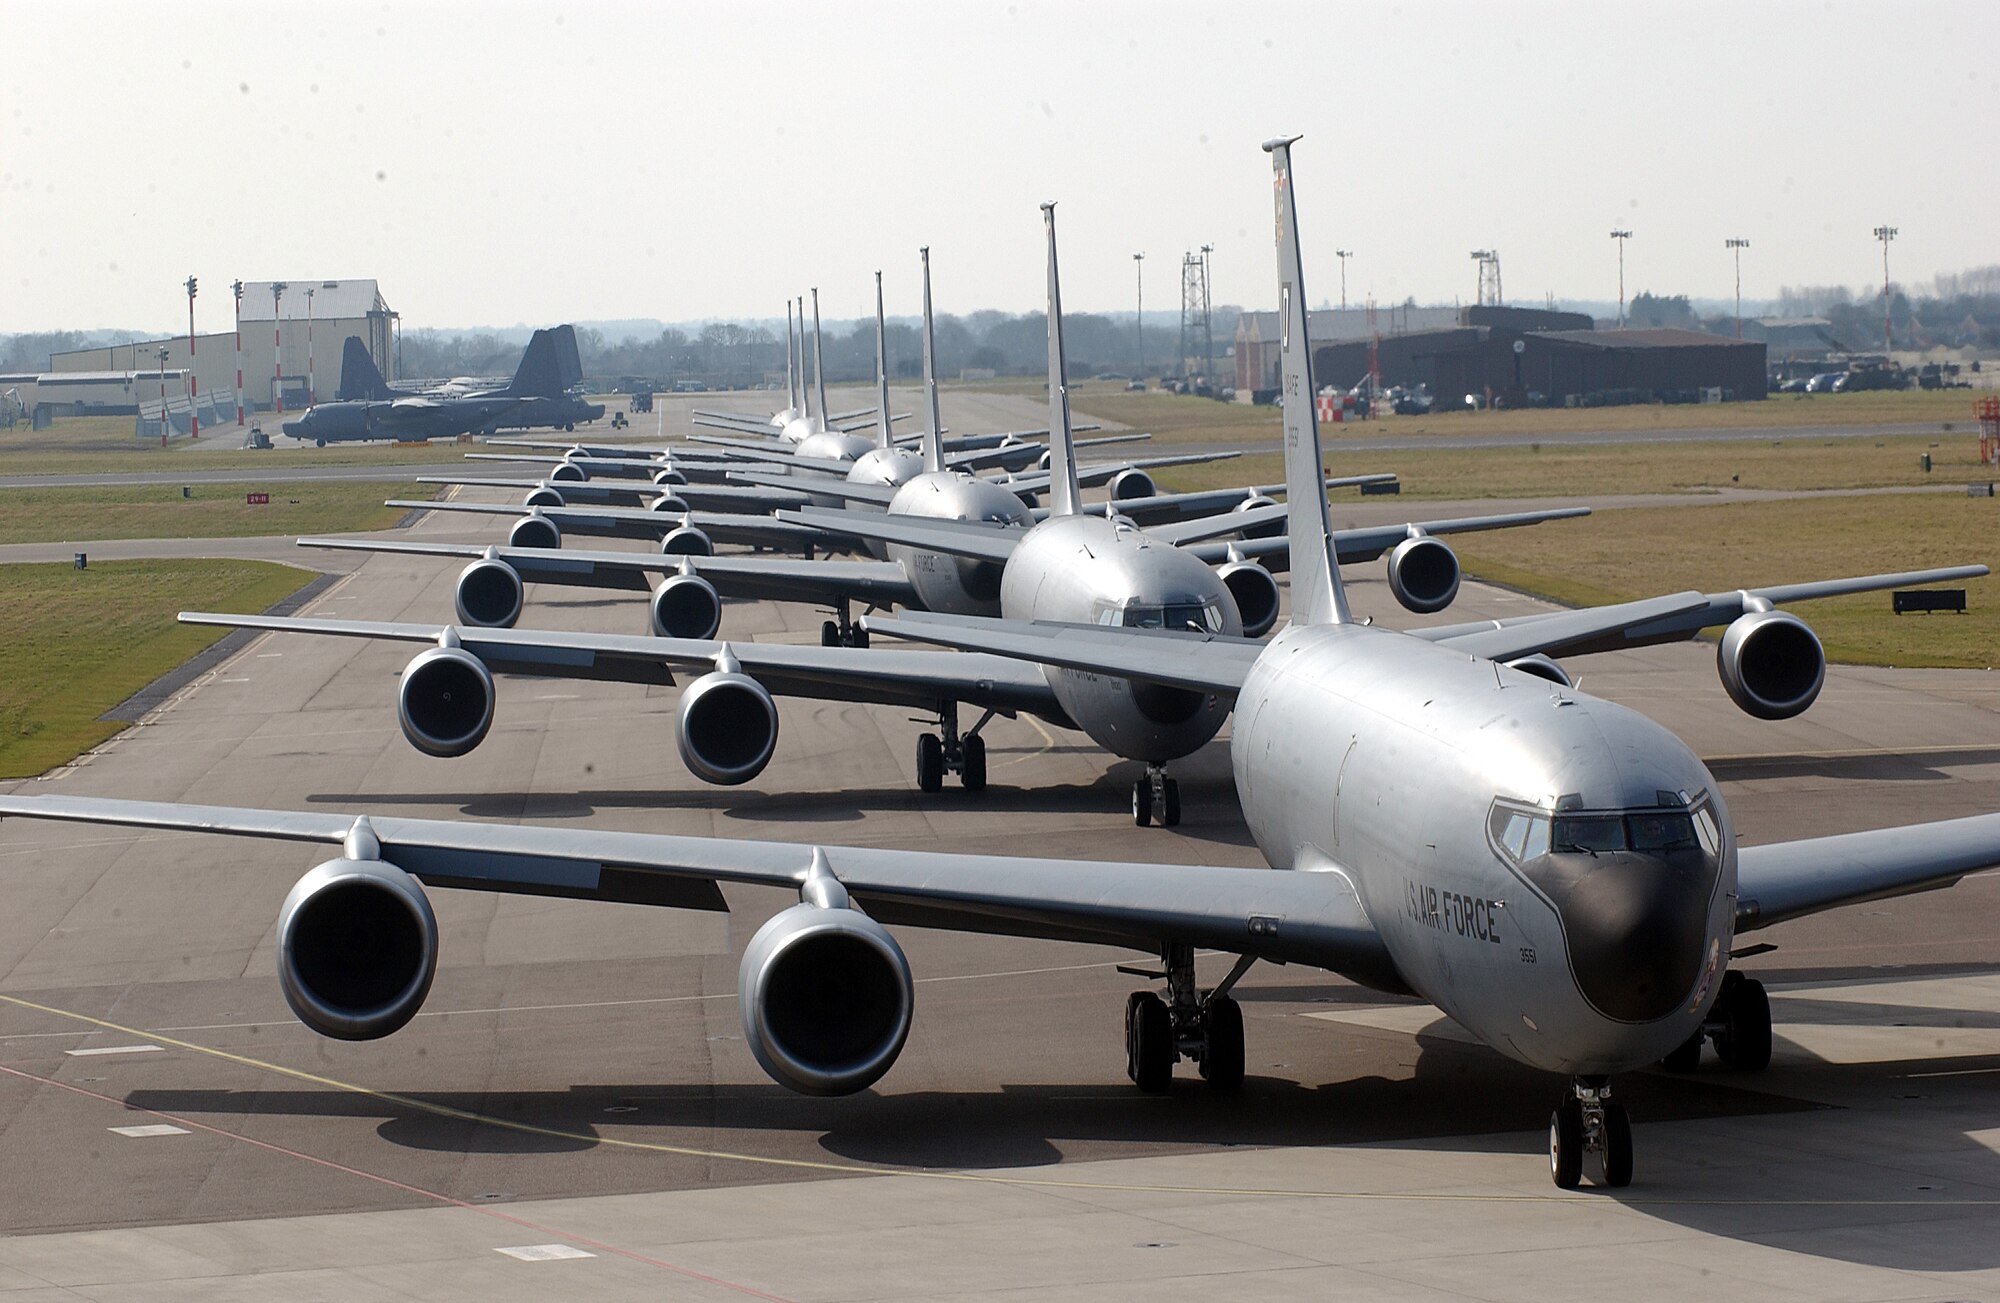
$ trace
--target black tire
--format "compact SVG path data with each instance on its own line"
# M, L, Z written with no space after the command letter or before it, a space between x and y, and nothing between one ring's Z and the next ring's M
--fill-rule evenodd
M1240 1005L1228 996L1212 996L1206 1003L1203 1013L1203 1028L1206 1044L1199 1072L1211 1087L1220 1090L1234 1090L1242 1085L1245 1069L1245 1049L1244 1026Z
M1150 783L1145 779L1140 779L1134 784L1132 800L1133 819L1137 827L1149 827L1153 818L1153 804Z
M849 645L855 648L864 649L870 645L869 636L865 628L857 625L852 628Z
M1162 827L1175 827L1181 823L1181 808L1180 795L1177 780L1168 777L1163 784L1163 796L1161 822Z
M1582 1128L1580 1103L1572 1099L1565 1099L1551 1114L1549 1136L1550 1167L1553 1182L1559 1189L1574 1189L1580 1184L1582 1163Z
M942 743L938 737L932 734L924 734L918 738L916 762L918 788L927 793L935 793L942 789L945 769Z
M822 623L821 634L821 646L826 647L839 646L839 638L838 627L834 621L829 620Z
M1603 1183L1609 1188L1624 1188L1630 1184L1633 1173L1633 1146L1629 1117L1622 1103L1612 1101L1604 1104L1601 1161Z
M1660 1066L1669 1073L1684 1074L1696 1071L1699 1067L1704 1040L1702 1032L1698 1029L1689 1039L1663 1058Z
M1149 1093L1164 1093L1171 1085L1175 1048L1170 1014L1163 1000L1151 991L1134 992L1128 999L1127 1022L1128 1074L1140 1090Z
M1772 1053L1772 1030L1768 995L1761 981L1745 978L1726 993L1722 1032L1716 1037L1719 1056L1731 1067L1744 1071L1761 1071L1768 1067Z
M975 735L963 739L963 753L960 777L963 788L968 791L980 791L986 787L987 779L986 748L982 737Z

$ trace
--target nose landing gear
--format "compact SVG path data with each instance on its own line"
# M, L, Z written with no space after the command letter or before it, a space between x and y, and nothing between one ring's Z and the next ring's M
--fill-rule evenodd
M1192 947L1174 943L1164 953L1165 973L1152 973L1126 968L1120 970L1137 976L1165 976L1169 987L1165 998L1151 990L1133 992L1127 999L1125 1020L1128 1076L1143 1092L1162 1093L1171 1087L1174 1063L1183 1057L1195 1061L1204 1080L1215 1090L1234 1090L1244 1079L1244 1034L1241 1008L1227 993L1255 961L1254 956L1243 956L1220 985L1204 992L1195 986Z
M1152 823L1156 815L1161 826L1166 827L1178 826L1181 820L1180 792L1176 780L1167 776L1162 766L1149 764L1145 776L1134 783L1132 804L1135 826L1145 827Z
M851 617L849 599L840 598L834 608L836 619L822 622L821 645L826 647L841 646L864 648L869 647L869 637L865 628L856 624Z
M986 748L979 731L995 716L993 711L987 710L975 725L961 737L958 729L956 702L941 703L938 715L939 733L921 735L917 742L916 769L919 789L930 794L942 790L945 775L953 771L959 775L962 786L968 791L983 791L987 781Z
M1607 1079L1599 1077L1575 1077L1550 1118L1549 1151L1552 1181L1561 1189L1574 1189L1580 1184L1586 1152L1598 1155L1602 1182L1606 1187L1621 1188L1630 1184L1633 1170L1633 1149L1629 1117L1622 1104L1612 1099Z

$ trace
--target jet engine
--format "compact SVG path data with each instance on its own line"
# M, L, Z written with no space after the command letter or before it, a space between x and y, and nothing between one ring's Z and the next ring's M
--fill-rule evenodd
M1254 525L1238 531L1238 538L1248 539L1280 536L1286 529L1286 522L1281 519L1266 522L1260 525ZM1232 513L1244 513L1277 505L1273 498L1256 493L1247 497L1232 509Z
M693 555L704 556L713 555L713 545L708 535L698 528L684 524L672 530L662 539L661 553L672 555Z
M804 902L775 915L760 928L746 948L739 974L739 1000L746 1042L760 1065L779 1083L802 1094L851 1095L872 1085L893 1065L905 1042L913 1016L913 984L908 962L897 943L877 921L844 903L834 908Z
M556 463L551 469L548 478L554 481L578 482L587 481L591 477L584 467L567 459Z
M655 512L669 512L679 514L684 514L689 510L688 505L684 499L670 492L664 492L651 504L649 509Z
M1253 638L1262 636L1272 628L1279 614L1280 596L1277 582L1268 569L1251 561L1235 561L1220 567L1217 573L1237 604L1244 636Z
M691 772L705 781L720 785L737 785L755 778L771 760L780 722L770 693L756 680L735 670L718 670L694 680L681 693L677 714L677 742L681 757Z
M1420 535L1404 540L1389 553L1387 564L1388 579L1394 596L1407 609L1415 613L1428 614L1444 610L1454 600L1460 584L1461 571L1456 556L1448 546L1432 537Z
M709 581L696 574L671 575L653 592L650 602L650 624L655 636L705 640L713 637L719 628L721 605L718 593Z
M535 514L521 517L511 528L508 537L509 545L514 547L556 549L561 547L561 533L556 524L545 516Z
M1810 627L1796 616L1766 607L1762 610L1751 610L1731 623L1724 632L1718 648L1718 672L1727 693L1740 708L1752 716L1769 720L1788 719L1801 713L1814 702L1824 682L1825 660L1822 646Z
M413 659L403 673L397 696L398 721L407 740L417 749L431 756L450 758L467 754L482 742L493 722L496 694L491 674L479 659L457 646L431 648Z
M458 621L462 624L490 628L512 628L523 610L524 584L518 573L510 564L493 557L486 557L472 562L462 570L455 586L454 599Z
M1505 662L1508 667L1567 688L1574 687L1571 677L1557 662L1543 654L1536 653Z
M416 1015L427 995L437 967L438 924L421 885L402 869L383 861L340 858L317 865L297 882L280 909L277 937L278 974L284 999L301 1022L320 1035L343 1040L369 1040L391 1035Z
M652 481L655 485L663 487L674 487L685 486L688 482L687 477L678 470L669 467L653 472Z
M1142 470L1135 468L1128 468L1119 472L1108 482L1109 499L1114 502L1156 496L1159 491L1152 477Z
M524 496L523 505L530 508L561 508L567 504L559 491L548 485L542 485L533 489Z

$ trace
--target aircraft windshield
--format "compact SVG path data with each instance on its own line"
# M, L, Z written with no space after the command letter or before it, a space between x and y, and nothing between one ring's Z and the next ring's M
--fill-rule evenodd
M1713 857L1720 852L1719 837L1713 815L1705 804L1692 811L1650 810L1626 813L1602 812L1549 816L1543 812L1496 806L1491 823L1494 840L1515 862L1530 862L1547 853L1592 855L1628 851L1662 855L1698 849Z
M1192 630L1197 632L1220 633L1224 627L1222 613L1218 605L1211 603L1203 605L1188 603L1157 606L1129 606L1120 611L1107 612L1107 623L1114 623L1133 628Z

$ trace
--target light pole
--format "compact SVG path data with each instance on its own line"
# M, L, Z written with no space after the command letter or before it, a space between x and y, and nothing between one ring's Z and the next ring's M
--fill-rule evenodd
M1734 252L1735 268L1736 336L1739 341L1742 337L1741 282L1740 266L1741 262L1741 251L1751 245L1747 239L1737 238L1727 238L1725 247Z
M1625 243L1632 235L1632 230L1617 227L1608 234L1618 242L1618 312L1617 325L1621 330L1625 324L1625 290L1623 278L1623 254Z
M1873 234L1883 245L1883 276L1884 339L1885 357L1892 348L1890 312L1891 306L1889 268L1889 244L1898 235L1898 228L1885 225L1874 228Z
M158 362L158 388L159 392L162 447L166 446L169 438L170 422L167 410L164 387L164 365L170 350L163 346L157 350Z
M1143 262L1146 255L1142 252L1133 253L1137 282L1137 305L1135 309L1135 334L1137 346L1138 362L1136 378L1143 381L1145 369L1143 341Z
M1202 288L1204 359L1203 377L1210 383L1212 393L1214 388L1214 377L1211 314L1212 297L1210 275L1210 255L1214 247L1208 243L1199 247L1202 258Z
M308 305L308 403L309 407L316 403L316 387L313 360L313 314L315 287L308 287L305 292Z
M1340 306L1343 311L1347 306L1346 280L1345 275L1346 262L1352 255L1352 250L1336 249L1336 255L1339 260L1340 272Z
M232 282L231 286L234 300L235 312L236 407L236 422L239 428L244 425L243 386L241 335L241 302L243 294L243 282L239 279Z
M197 278L190 274L185 283L189 300L190 322L188 341L189 347L188 394L190 402L191 439L199 440L199 422L197 404L198 383L195 368L195 330L194 303L197 292Z
M287 286L285 282L273 282L271 286L274 309L274 380L273 399L277 413L281 414L285 412L282 383L281 347L282 343L280 309L281 297Z

